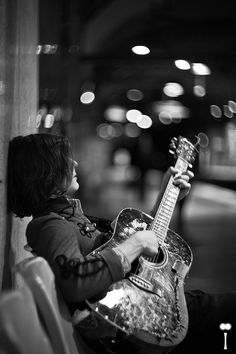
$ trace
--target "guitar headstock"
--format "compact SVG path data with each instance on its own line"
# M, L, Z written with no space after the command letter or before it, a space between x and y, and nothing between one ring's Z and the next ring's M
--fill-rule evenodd
M197 138L197 143L193 144L185 138L181 136L177 138L175 137L171 139L170 150L168 151L176 157L176 158L180 157L186 161L189 165L189 167L192 167L192 163L194 162L196 156L199 151L198 148L200 140L199 137L195 137Z

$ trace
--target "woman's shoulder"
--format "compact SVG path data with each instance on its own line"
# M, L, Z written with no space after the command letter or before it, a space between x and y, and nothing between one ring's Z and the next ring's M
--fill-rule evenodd
M62 216L54 212L49 212L51 213L44 214L32 219L29 223L27 227L27 233L32 232L32 231L42 229L55 227L53 228L66 228L70 227L70 223Z
M51 244L60 243L61 241L66 242L66 240L70 240L70 242L76 242L76 234L74 229L71 223L61 216L54 212L50 212L50 213L46 215L42 215L36 218L33 218L27 226L26 231L26 238L29 245L34 249L38 247L42 243L43 245L48 242Z
M33 218L28 225L26 230L26 234L27 248L31 249L33 253L43 257L49 260L53 260L56 253L70 255L76 255L78 251L78 245L77 236L75 230L72 226L72 223L69 222L61 216L56 213L52 212L46 215L42 215L36 218Z

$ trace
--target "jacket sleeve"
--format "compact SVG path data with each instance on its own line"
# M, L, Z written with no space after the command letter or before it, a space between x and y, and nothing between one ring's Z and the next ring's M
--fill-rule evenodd
M68 303L78 303L91 298L99 296L99 294L106 292L109 286L113 283L122 279L124 276L123 268L119 258L112 249L104 249L98 254L84 256L82 255L74 229L68 225L68 222L62 219L55 219L40 225L40 228L35 225L27 230L27 240L29 245L37 255L45 258L48 262L54 272L56 281L62 292L65 299Z

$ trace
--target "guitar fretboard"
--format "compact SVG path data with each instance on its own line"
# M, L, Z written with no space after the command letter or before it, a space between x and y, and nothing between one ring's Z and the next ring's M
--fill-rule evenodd
M165 191L154 219L151 225L150 229L154 231L158 238L159 243L162 244L164 241L167 234L168 229L171 219L177 200L180 190L178 187L173 185L173 180L175 179L171 176L168 183ZM175 167L180 174L186 171L188 166L188 162L183 159L184 158L179 157L176 162Z

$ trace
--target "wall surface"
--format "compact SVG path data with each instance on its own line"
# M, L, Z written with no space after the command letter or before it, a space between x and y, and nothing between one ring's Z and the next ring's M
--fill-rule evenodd
M0 0L0 181L0 285L0 289L5 289L16 285L16 280L12 268L15 264L24 258L30 256L24 251L25 237L25 228L28 221L25 219L21 220L7 213L7 204L6 200L7 190L7 178L6 174L8 145L11 138L18 135L23 135L36 132L36 117L38 97L38 61L36 53L38 41L38 0Z

